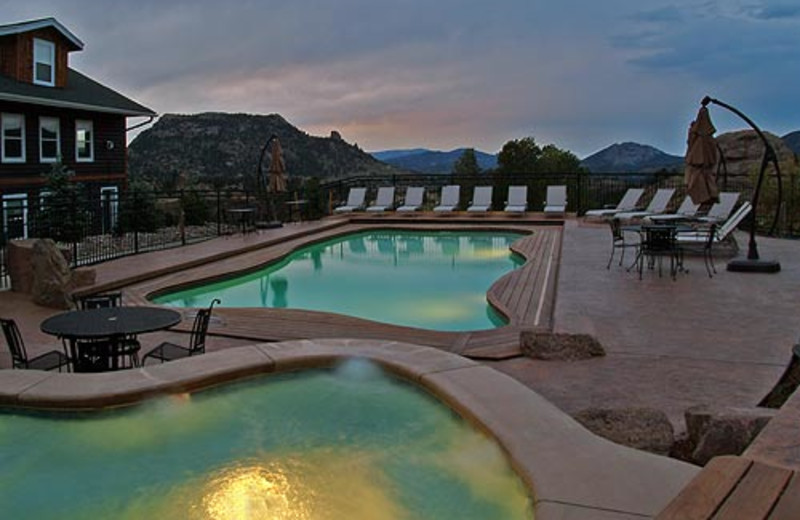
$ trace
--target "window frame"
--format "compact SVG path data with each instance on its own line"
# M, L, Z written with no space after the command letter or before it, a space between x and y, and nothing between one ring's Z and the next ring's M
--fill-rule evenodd
M60 118L47 116L39 116L39 157L40 163L55 163L59 161L61 156L61 137ZM43 153L44 151L44 144L45 140L42 134L42 132L45 126L44 122L55 122L56 134L55 140L56 146L56 153L54 157L45 157Z
M75 122L75 158L76 162L80 162L87 163L94 162L95 154L93 120L77 119ZM88 157L81 157L80 152L80 147L79 132L82 126L84 130L88 128L89 137L88 141L89 155Z
M21 201L22 233L22 237L14 237L13 239L28 239L28 202L28 193L8 193L3 195L0 199L2 218L2 231L7 239L9 235L9 210L15 201Z
M20 164L26 162L26 119L24 114L8 113L2 113L0 116L0 146L2 149L0 156L0 161L3 163L15 163ZM6 121L13 117L14 118L18 118L21 124L21 136L19 139L21 146L21 157L8 157L6 153ZM16 140L18 138L11 138Z
M56 77L56 51L55 44L50 41L38 38L33 38L33 83L37 85L55 87ZM43 80L38 78L37 69L37 65L40 63L45 64L50 66L50 80ZM42 60L41 51L42 45L48 49L50 56L50 61Z

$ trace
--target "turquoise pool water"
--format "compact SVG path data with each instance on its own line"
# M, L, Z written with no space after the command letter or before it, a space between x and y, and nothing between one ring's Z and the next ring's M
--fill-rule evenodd
M521 259L510 252L509 245L524 235L517 233L483 232L434 232L379 230L353 234L302 248L278 263L251 274L161 296L154 299L156 303L181 307L206 307L213 298L219 298L225 307L259 307L290 308L333 312L380 322L435 330L456 331L491 329L505 323L486 302L486 293L494 282L521 263Z
M171 397L126 410L68 416L0 414L0 510L4 519L195 519L201 520L279 519L312 520L520 519L533 517L526 490L494 441L485 437L428 394L404 382L384 375L378 367L355 359L333 370L317 370L262 378L196 394Z

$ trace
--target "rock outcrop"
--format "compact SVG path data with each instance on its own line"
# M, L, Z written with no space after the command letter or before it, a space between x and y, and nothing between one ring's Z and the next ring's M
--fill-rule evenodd
M615 443L661 455L668 455L674 443L674 429L669 419L665 413L659 410L644 408L632 408L612 409L590 408L577 413L573 417L585 427L594 433Z
M716 139L724 157L729 179L734 178L754 178L759 172L764 152L764 143L754 130L742 130L719 135ZM775 151L783 173L797 166L797 159L794 153L784 142L781 138L768 132L763 132Z
M61 253L52 239L39 239L34 242L31 262L33 274L32 297L34 303L47 307L62 309L67 309L71 308L70 292L72 287L70 269L65 258Z
M740 455L775 414L777 410L762 408L734 408L730 407L716 408L705 405L690 407L685 413L689 446L691 446L691 461L697 464L704 465L713 457L721 455Z

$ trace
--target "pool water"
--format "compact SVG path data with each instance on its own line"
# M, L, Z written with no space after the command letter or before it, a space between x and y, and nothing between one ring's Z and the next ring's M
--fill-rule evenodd
M87 518L232 520L237 519L349 520L430 519L503 519L532 518L531 507L524 485L510 467L499 447L426 393L408 383L386 376L377 366L356 359L333 370L318 370L271 376L195 394L166 398L130 409L68 416L0 413L0 508L4 518L79 519Z
M250 274L160 296L154 299L156 303L181 307L205 307L216 297L227 307L256 307L289 308L332 312L391 324L445 331L458 331L492 329L506 323L486 302L486 293L494 281L521 264L521 259L510 251L509 245L524 235L517 233L485 232L432 232L380 230L354 234L307 246L291 254L282 261Z

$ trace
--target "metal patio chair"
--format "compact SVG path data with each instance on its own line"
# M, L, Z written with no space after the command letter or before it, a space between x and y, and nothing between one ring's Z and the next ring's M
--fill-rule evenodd
M61 351L53 350L29 359L24 343L23 339L16 323L13 319L4 319L0 318L0 324L12 357L12 368L24 369L51 370L57 369L61 372L62 367L66 367L69 372L69 358Z
M208 308L198 310L194 320L188 348L169 342L163 342L143 356L142 361L143 366L148 359L153 359L158 360L162 363L166 361L171 361L205 353L205 342L212 311L215 304L221 303L219 299L213 299Z

